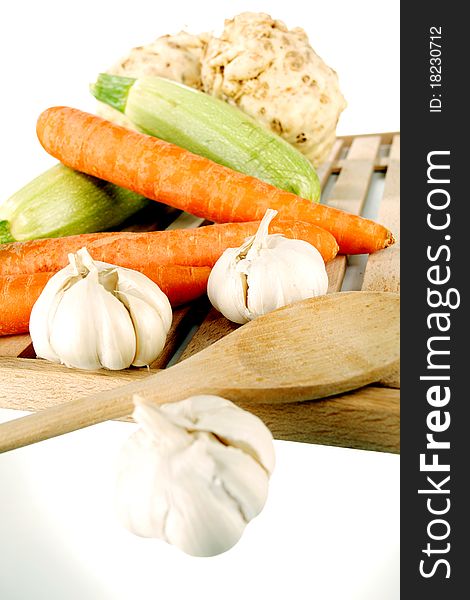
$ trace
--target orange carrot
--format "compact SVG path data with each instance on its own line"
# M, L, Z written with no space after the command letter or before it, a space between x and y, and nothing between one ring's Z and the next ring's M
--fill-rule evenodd
M37 132L40 142L47 151L69 167L114 183L156 200L218 223L261 220L267 208L277 209L281 218L311 222L331 232L338 242L341 252L347 254L370 253L388 246L394 242L391 232L377 223L337 209L308 201L254 178L232 170L159 139L123 128L99 117L68 107L53 107L43 112L38 119Z
M0 336L27 332L32 308L47 282L55 274L51 272L39 272L32 274L23 274L0 276ZM177 306L191 301L205 293L210 272L210 267L190 267L170 265L171 266L158 266L142 270L148 277L157 283L162 290L169 298L172 305Z
M137 233L132 232L100 233L83 234L61 238L51 238L0 245L0 275L58 270L68 263L68 253L75 252L85 246L94 259L138 270L147 269L157 265L213 266L222 253L227 248L240 246L246 238L255 234L260 222L248 222L205 226L195 229L184 229ZM270 233L283 233L286 237L305 240L315 246L320 252L326 262L334 258L339 248L335 239L329 232L309 223L276 221L270 228Z
M174 265L162 265L160 266L152 266L137 269L146 275L153 281L158 284L160 288L168 297L172 306L178 306L192 301L206 293L207 283L211 269L204 266L199 267Z
M25 274L6 276L0 276L0 336L6 335L24 333L28 331L30 313L34 304L48 280L54 273L38 273L36 274Z

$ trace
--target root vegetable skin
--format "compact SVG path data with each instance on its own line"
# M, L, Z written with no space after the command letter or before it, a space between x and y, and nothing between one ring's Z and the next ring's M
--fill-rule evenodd
M384 227L372 221L326 206L309 202L252 177L239 173L156 138L131 131L93 115L67 107L53 107L41 114L37 124L38 137L45 150L68 166L127 188L153 199L219 223L261 220L268 207L277 210L281 219L293 219L312 223L327 229L337 240L341 254L371 253L386 247L394 241L392 234Z
M7 276L0 276L0 336L24 333L28 332L30 314L33 306L38 298L47 282L55 273L42 272L42 273L13 275Z
M126 232L85 234L60 238L52 238L20 243L11 243L0 246L0 275L9 275L59 270L68 263L68 253L73 253L85 246L96 260L138 270L146 270L165 265L176 265L202 267L212 267L224 251L228 248L237 247L256 232L260 222L248 222L205 226L195 229L161 231L140 233ZM270 227L270 233L282 234L288 238L305 240L317 248L326 262L334 258L339 250L335 238L325 230L308 223L279 221Z
M201 75L205 92L236 106L285 139L305 155L317 166L325 160L336 138L336 124L346 104L340 89L337 74L314 51L304 30L298 27L289 30L284 23L264 13L245 12L225 21L224 29L220 36L210 38L201 62Z

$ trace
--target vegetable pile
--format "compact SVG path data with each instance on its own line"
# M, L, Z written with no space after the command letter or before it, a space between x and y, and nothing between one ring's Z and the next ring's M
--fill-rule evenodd
M364 218L333 208L311 202L254 178L222 166L173 144L129 130L82 111L66 107L53 107L40 114L37 125L37 135L44 148L53 156L68 166L125 187L145 196L218 223L260 220L268 208L276 209L282 218L304 221L319 225L334 235L339 245L339 251L346 254L369 253L385 248L393 242L393 236L385 227Z
M0 244L0 296L2 303L0 334L5 335L27 331L30 311L48 279L67 264L67 255L86 246L93 259L141 271L160 286L174 305L190 301L205 292L210 270L226 249L240 246L246 238L255 234L260 221L269 208L278 212L270 231L307 242L317 249L325 262L333 259L338 251L345 254L370 253L385 248L394 242L392 233L378 223L304 198L247 174L232 169L170 142L122 127L91 114L67 107L53 107L43 112L38 119L37 134L42 146L61 163L24 188L6 203L6 207L16 205L15 219L34 238L34 231L41 231L41 238L114 225L151 199L191 213L215 223L195 230L149 232L83 233L61 237ZM256 154L259 139L250 147L251 133L241 143L244 151L236 156L245 171L253 170L250 155ZM235 146L233 122L228 134L220 133L220 156L228 156L231 141ZM57 214L56 206L62 206L62 223L47 228L47 216L53 221ZM276 169L281 172L283 144L275 148ZM204 97L204 101L217 103L217 109L210 114L219 115L218 101ZM263 160L272 166L267 156L257 162L256 170ZM152 115L155 110L153 99L148 109ZM295 171L291 185L300 181ZM293 155L290 149L286 155L286 164ZM202 121L197 117L194 132Z
M148 49L137 49L111 74L100 74L90 91L106 105L110 120L70 107L53 107L44 111L37 120L37 137L46 151L60 162L0 204L0 336L30 331L36 356L74 368L114 370L151 365L163 350L172 320L172 307L189 302L206 293L215 308L229 319L241 324L292 302L327 293L328 279L325 264L338 254L374 253L394 243L392 232L376 222L320 204L320 182L313 165L324 158L335 137L336 120L345 105L334 72L312 51L303 30L291 30L264 14L245 13L228 22L221 37L178 35L178 45L169 35L156 41L157 56L136 67ZM124 446L118 485L118 510L124 525L138 535L162 538L192 555L208 556L225 551L238 541L247 523L259 513L265 502L274 459L271 433L259 419L218 396L199 396L156 408L136 397L135 419L141 427ZM212 223L198 228L140 232L113 231L154 201L187 212Z

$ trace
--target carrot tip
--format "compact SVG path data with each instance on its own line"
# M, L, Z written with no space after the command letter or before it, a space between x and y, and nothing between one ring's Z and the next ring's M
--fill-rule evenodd
M396 239L392 233L393 232L388 231L387 236L384 243L384 248L386 248L396 243Z

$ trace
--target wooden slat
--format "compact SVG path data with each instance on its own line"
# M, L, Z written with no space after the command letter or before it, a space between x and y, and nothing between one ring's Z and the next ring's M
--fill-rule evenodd
M191 327L200 317L201 306L199 302L174 310L172 326L168 335L164 350L150 368L129 369L117 372L107 371L82 371L32 358L34 354L19 358L3 358L0 362L0 407L28 410L38 410L90 394L121 385L146 376L165 366L178 348ZM29 336L14 336L24 338L30 341Z
M397 239L394 245L386 249L370 255L366 267L362 290L377 290L398 292L400 288L400 250L399 235L400 231L399 204L400 182L400 161L393 157L390 162L386 175L383 197L381 202L377 221L389 228ZM399 142L397 140L392 147L393 156L397 155Z
M398 134L398 132L378 132L376 133L369 133L365 134L361 133L353 135L339 136L339 139L343 140L346 145L351 145L354 140L359 137L361 138L376 137L380 137L382 144L388 145L392 143L394 136Z
M336 182L327 201L327 205L356 214L360 213L368 191L373 170L373 160L361 160L349 161L344 162Z
M377 136L356 138L351 145L346 159L343 163L342 169L329 197L327 200L327 204L356 214L360 214L364 202L368 191L372 174L374 170L374 165L380 145L380 137Z
M344 141L341 139L337 139L326 161L316 169L320 181L320 185L322 189L323 189L330 175L332 167L337 163L339 155L344 144Z
M381 172L385 171L389 163L389 157L381 157L377 156L374 161L373 168L373 172ZM335 174L339 174L344 166L348 161L348 159L341 159L336 162L331 166L330 173Z
M379 136L357 137L352 143L348 152L347 159L343 161L343 166L338 178L326 202L329 205L358 214L361 210L367 194L381 140ZM329 292L340 291L346 268L346 260L345 256L339 256L327 267L329 279Z
M329 284L328 289L328 293L340 292L346 269L346 258L344 255L340 255L336 256L334 260L327 263L326 267L328 278Z
M186 212L182 212L173 222L166 227L166 230L183 229L191 229L196 228L205 223L205 218L196 217Z
M17 357L29 348L31 344L31 337L27 334L22 334L20 335L15 335L0 337L0 357Z
M399 452L400 427L400 412L399 391L373 386L369 386L353 392L325 400L290 404L262 405L243 406L258 415L271 430L275 438L279 439L397 453Z
M351 144L347 157L347 161L356 160L369 160L374 161L376 158L381 144L381 140L380 136L361 136L355 138Z
M400 135L398 134L394 134L392 142L389 157L390 160L400 160Z
M377 172L385 171L389 164L389 157L387 156L385 157L379 157L376 161L375 165L374 166L374 171Z

